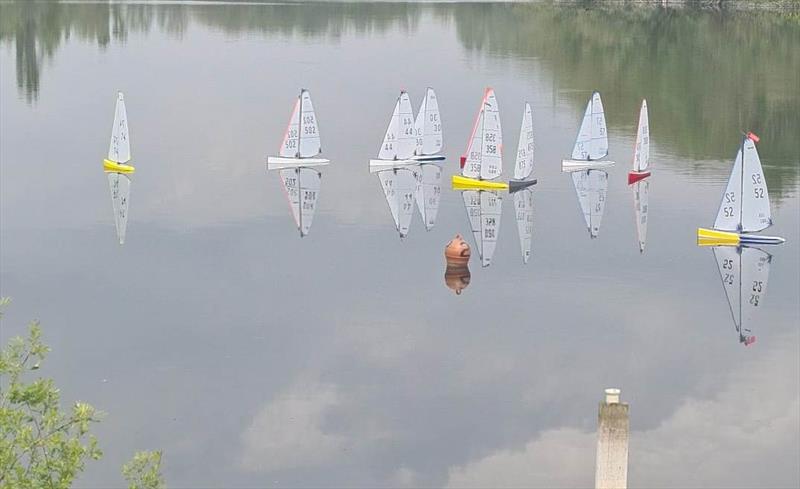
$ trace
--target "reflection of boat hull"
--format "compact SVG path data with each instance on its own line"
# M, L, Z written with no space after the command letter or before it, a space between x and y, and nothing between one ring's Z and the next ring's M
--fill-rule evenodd
M291 168L322 166L329 164L331 160L323 158L294 158L274 156L270 156L267 160L267 170L273 170Z
M652 174L648 171L644 171L640 172L636 171L632 171L628 173L628 185L631 185L648 177Z
M458 175L452 175L452 188L457 190L470 189L497 190L506 190L509 188L509 184L504 182L498 182L474 179L465 177Z
M614 166L614 161L599 160L595 161L589 160L576 160L566 159L562 161L562 172L566 172L583 171L589 169L596 169Z
M737 246L741 244L751 244L772 245L785 243L785 239L780 237L765 236L748 234L740 234L733 232L729 232L703 228L698 228L697 235L698 245L703 246Z
M416 155L412 156L412 160L421 162L434 161L440 161L445 160L445 156L438 154L434 154L430 155Z
M130 174L135 173L135 167L127 164L114 162L108 159L103 159L103 167L105 172L115 173Z
M391 160L371 159L369 162L369 169L370 173L374 173L386 170L407 168L413 166L419 165L421 162L413 159L395 160Z

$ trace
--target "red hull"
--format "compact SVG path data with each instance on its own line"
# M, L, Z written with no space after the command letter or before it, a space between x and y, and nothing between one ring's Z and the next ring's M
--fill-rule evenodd
M636 172L632 171L628 173L628 185L631 185L646 178L652 174L649 172Z

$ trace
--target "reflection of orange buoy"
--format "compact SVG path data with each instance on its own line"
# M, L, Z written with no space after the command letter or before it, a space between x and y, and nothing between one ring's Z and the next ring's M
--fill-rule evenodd
M471 251L469 246L459 233L446 245L445 251L445 255L448 265L460 264L465 265L469 260L471 255Z
M464 289L469 285L471 277L468 264L471 254L469 245L465 242L461 236L457 234L447 245L445 249L445 256L447 264L445 275L445 284L458 295Z

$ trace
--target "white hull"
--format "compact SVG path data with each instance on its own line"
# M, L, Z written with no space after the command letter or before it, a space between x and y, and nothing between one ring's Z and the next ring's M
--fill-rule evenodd
M270 156L267 160L267 170L276 170L290 168L311 167L329 165L330 160L322 158L294 158Z
M370 159L369 162L369 169L370 173L375 173L381 171L397 168L406 168L420 164L420 162L412 159L402 160L392 160Z
M414 155L411 159L415 161L425 162L426 161L440 161L445 160L445 156L438 154L431 155Z
M582 171L590 169L599 169L614 166L616 162L604 160L598 160L594 161L590 160L574 160L566 159L562 161L562 172L569 172Z

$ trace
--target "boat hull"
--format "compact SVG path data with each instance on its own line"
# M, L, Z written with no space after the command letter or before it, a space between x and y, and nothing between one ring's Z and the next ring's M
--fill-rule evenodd
M564 159L562 162L562 172L569 172L582 171L590 169L600 169L610 167L615 165L614 161L600 160L595 161L587 160L578 160Z
M539 181L536 179L532 179L530 180L510 180L508 183L508 187L510 194L515 192L529 187L534 185Z
M697 233L698 246L725 246L754 245L775 245L784 243L785 239L780 237L766 236L747 234L741 234L734 232L721 231L712 229L698 228Z
M134 174L136 168L131 165L126 164L122 163L118 163L104 158L103 163L103 168L105 172L110 173Z
M435 154L433 155L416 155L412 156L412 160L421 162L436 161L441 161L445 160L445 155Z
M506 190L509 188L509 184L504 182L498 182L481 180L469 178L458 175L452 175L452 188L456 190L467 190L471 189L480 190Z
M640 172L634 171L628 172L628 185L631 185L648 177L652 174L648 171Z
M267 170L276 170L290 168L311 167L329 165L330 160L323 158L294 158L270 156L267 160Z

